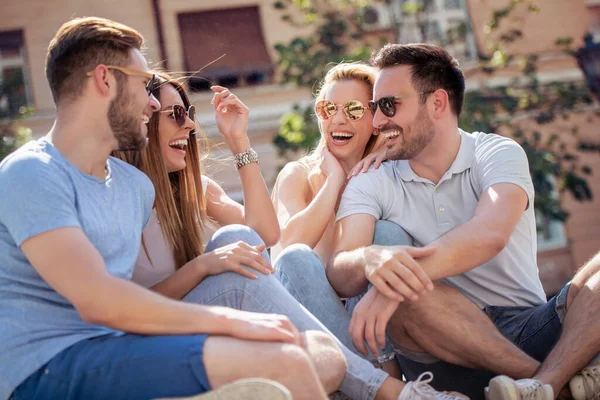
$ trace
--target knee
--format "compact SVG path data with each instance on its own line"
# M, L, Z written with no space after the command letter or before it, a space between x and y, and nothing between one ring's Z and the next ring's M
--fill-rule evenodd
M273 366L275 375L285 371L286 375L289 371L294 371L296 376L301 379L305 379L309 376L313 375L316 371L310 357L309 353L303 348L297 345L285 344L278 353L273 355L271 365Z
M260 236L251 228L247 226L239 224L232 224L220 228L216 231L207 245L205 251L207 252L236 242L241 241L253 246L256 246L264 243Z
M373 240L373 244L386 246L399 245L413 245L412 237L402 228L397 224L393 222L384 220L380 220L376 222Z
M330 334L320 331L307 331L303 333L306 348L315 366L320 379L328 394L338 390L345 376L347 368L347 361L339 346Z
M306 277L310 277L313 279L320 275L324 275L324 267L320 259L314 251L307 245L298 243L287 247L280 254L275 261L273 265L276 271L280 274L284 274L289 276L293 276L297 275Z

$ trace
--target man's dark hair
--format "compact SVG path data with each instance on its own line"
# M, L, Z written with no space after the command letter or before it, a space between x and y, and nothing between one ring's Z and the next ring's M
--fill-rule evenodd
M416 91L426 93L420 96L422 104L426 101L427 95L439 89L443 89L448 93L449 101L452 110L458 117L461 113L464 99L465 83L463 74L456 59L451 56L447 51L438 46L426 44L388 44L372 55L371 64L380 69L403 65L411 66L411 81Z
M62 25L50 43L46 59L46 74L55 104L58 105L59 101L72 100L81 94L87 77L87 72L94 70L98 64L125 66L130 62L130 49L142 49L143 38L139 32L125 25L103 18L88 17L74 19ZM126 77L117 75L117 81L120 86Z

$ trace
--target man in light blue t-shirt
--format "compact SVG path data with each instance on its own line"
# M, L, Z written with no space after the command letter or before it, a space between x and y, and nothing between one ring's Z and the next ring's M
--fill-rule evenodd
M558 295L547 302L538 276L535 219L533 208L534 192L525 151L513 140L492 134L464 132L457 127L465 89L464 77L455 59L440 47L422 44L387 45L374 56L373 63L379 70L370 107L374 113L373 126L385 137L389 162L351 179L341 199L337 215L335 251L327 266L327 278L339 295L347 297L355 296L372 285L355 309L349 328L356 347L366 353L365 341L373 352L385 343L386 330L395 348L404 374L410 379L425 371L433 371L436 377L432 385L439 390L457 390L482 400L488 380L490 400L519 399L553 400L568 383L576 400L596 398L600 393L600 365L585 366L600 350L600 253L583 267ZM379 219L394 222L413 238L415 246L371 246L376 224Z
M151 91L160 89L141 52L143 37L130 27L100 18L81 18L63 24L48 49L46 72L57 110L57 120L48 135L17 150L0 163L0 344L0 399L144 399L193 395L213 389L226 388L231 381L252 376L278 380L308 398L326 399L324 385L337 387L344 376L345 362L334 342L322 332L313 337L327 340L304 343L296 327L284 316L239 311L223 307L209 307L170 300L130 282L140 245L142 231L150 216L155 192L149 179L134 167L108 155L115 150L142 150L147 142L147 122L161 106ZM317 376L309 351L323 349L330 370ZM284 395L288 392L276 384L253 380L252 389L258 387ZM294 369L296 376L289 375L285 368ZM321 359L321 353L314 352L314 359Z

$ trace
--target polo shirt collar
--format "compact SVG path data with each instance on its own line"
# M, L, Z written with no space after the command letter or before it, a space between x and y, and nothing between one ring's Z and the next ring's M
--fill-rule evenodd
M459 133L461 137L461 142L457 156L445 176L440 182L452 175L461 173L470 168L472 164L475 146L475 136L472 135L464 131L459 128ZM411 168L408 160L399 160L397 166L399 174L402 180L407 181L429 182L429 181L418 176Z

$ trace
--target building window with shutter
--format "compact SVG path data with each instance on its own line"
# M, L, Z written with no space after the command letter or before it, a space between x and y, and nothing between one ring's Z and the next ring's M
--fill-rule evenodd
M272 82L274 69L264 40L258 7L252 7L234 8L178 14L178 19L183 48L185 69L192 75L189 82L191 90L206 90L214 84L230 87L238 87L258 85ZM199 70L224 54L223 58L200 71Z
M12 117L18 114L20 108L31 103L31 97L28 82L28 75L23 35L22 30L16 30L12 31L0 31L0 119Z

